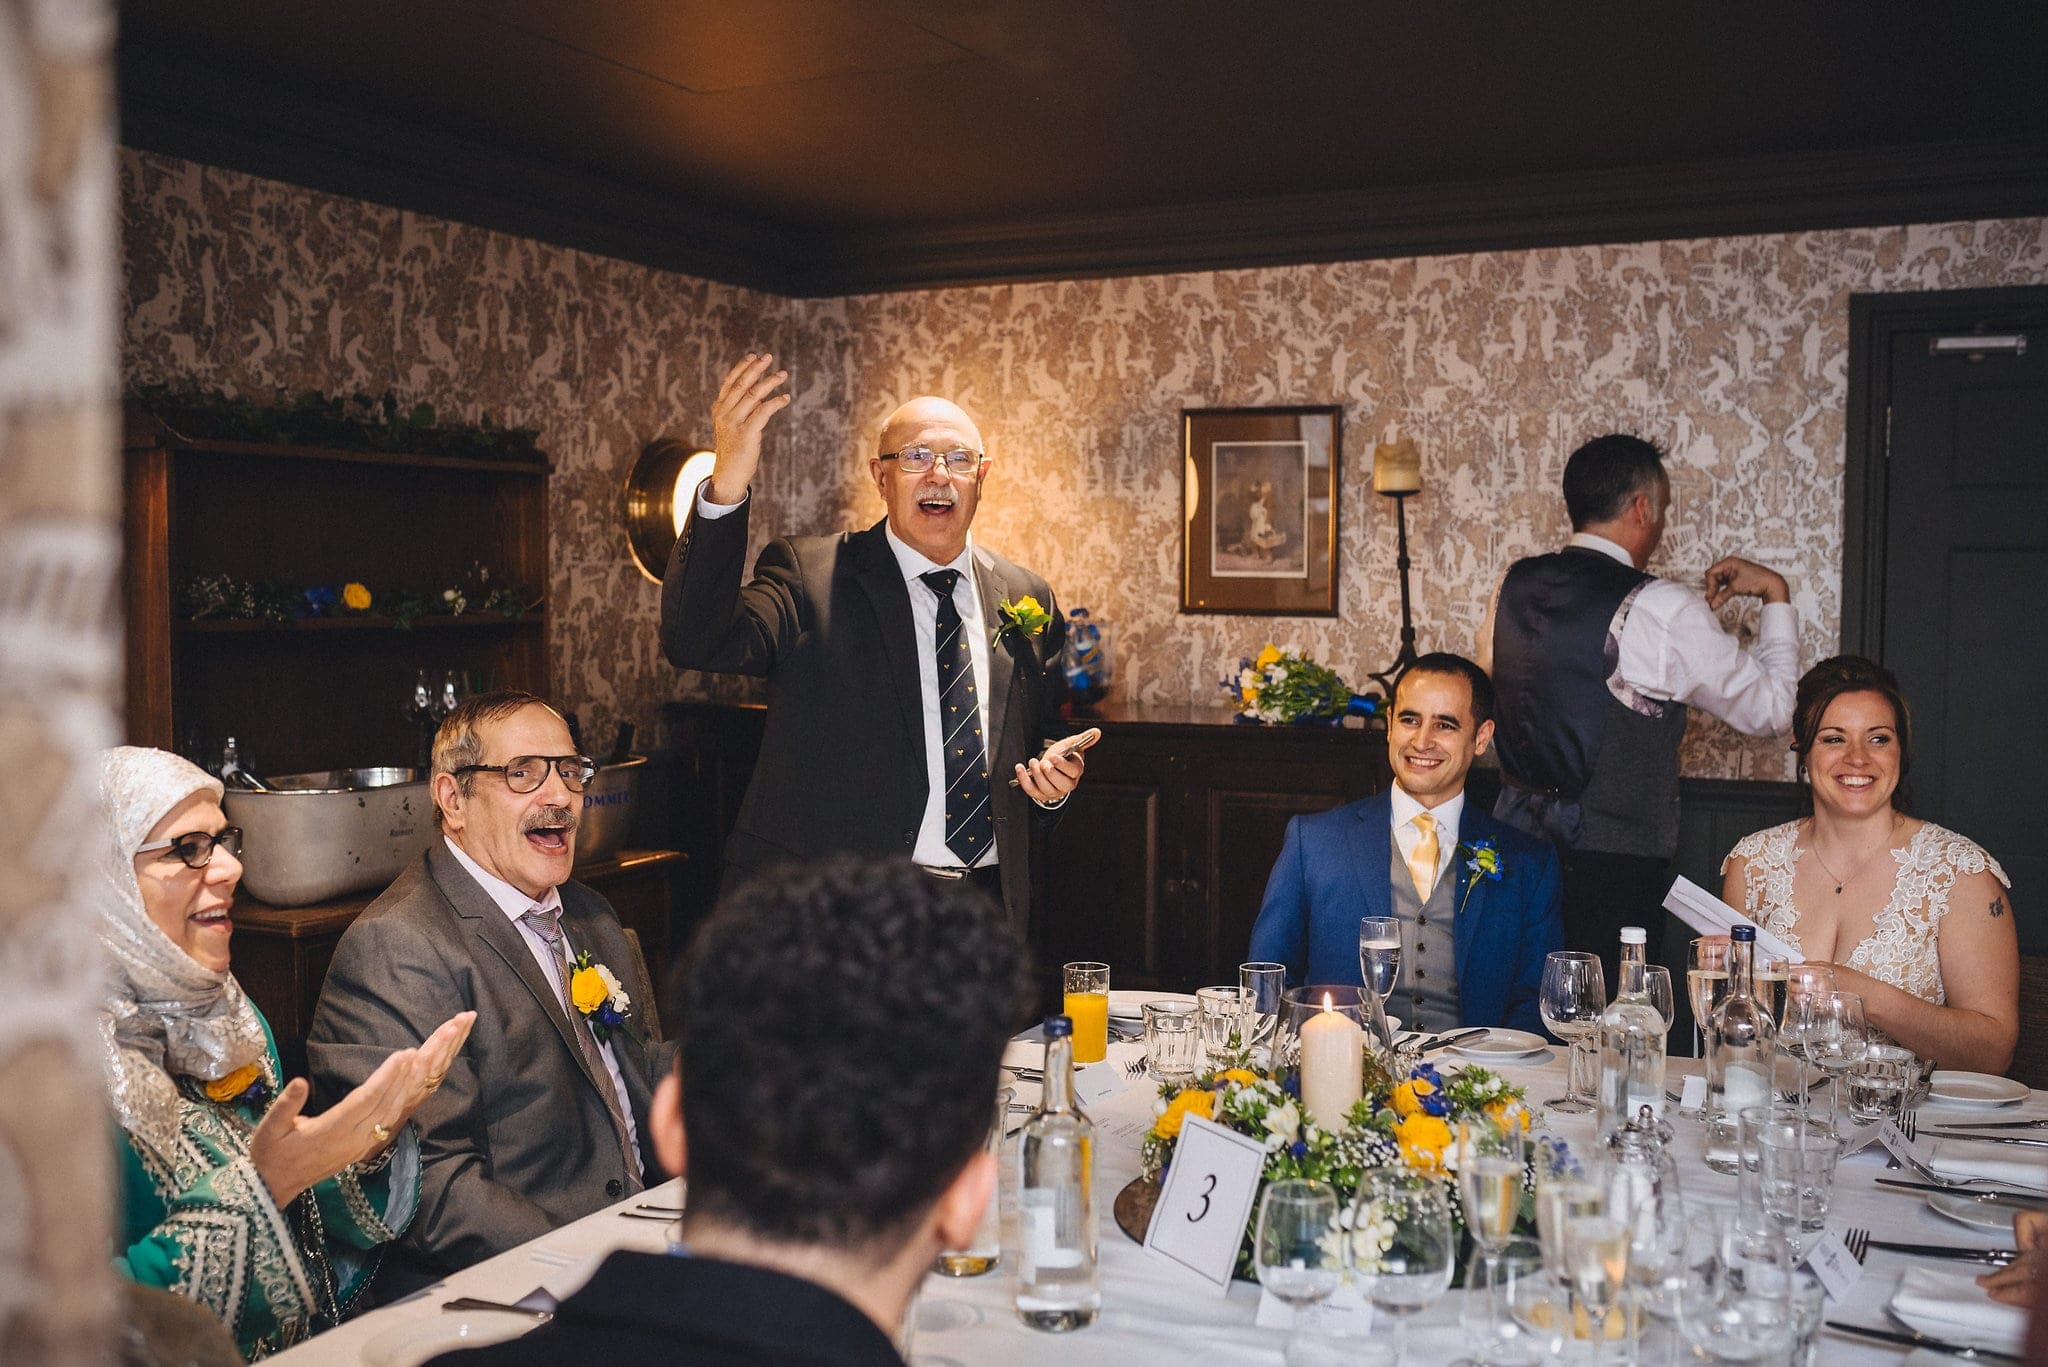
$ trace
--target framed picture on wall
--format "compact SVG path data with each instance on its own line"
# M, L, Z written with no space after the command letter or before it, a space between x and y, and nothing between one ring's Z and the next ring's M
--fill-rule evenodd
M1330 406L1183 410L1184 496L1182 612L1320 616L1337 616L1336 573L1338 462L1341 446L1341 408Z

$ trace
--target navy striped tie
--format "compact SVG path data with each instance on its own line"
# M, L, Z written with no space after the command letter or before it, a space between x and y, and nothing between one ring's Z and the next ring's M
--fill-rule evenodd
M919 577L937 595L936 657L945 793L945 842L964 867L973 867L987 854L994 840L988 767L970 651L953 594L961 572L944 568Z

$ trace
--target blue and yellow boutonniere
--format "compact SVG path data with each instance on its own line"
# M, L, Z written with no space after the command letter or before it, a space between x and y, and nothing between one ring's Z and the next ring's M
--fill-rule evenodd
M1014 602L1006 600L999 601L997 612L1004 622L995 635L997 641L1010 632L1015 631L1027 636L1035 637L1041 635L1051 620L1050 615L1033 596L1027 595Z
M630 1010L630 998L609 967L593 962L589 950L578 951L574 960L570 983L570 997L575 1009L585 1018L598 1042L604 1043L623 1026Z
M1470 873L1458 908L1461 914L1475 884L1482 878L1492 882L1499 882L1506 870L1496 842L1485 839L1477 839L1469 842L1461 842L1457 851L1467 856L1465 866Z

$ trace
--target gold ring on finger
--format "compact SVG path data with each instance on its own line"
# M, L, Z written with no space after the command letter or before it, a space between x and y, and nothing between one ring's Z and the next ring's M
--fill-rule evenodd
M381 1123L372 1123L371 1132L380 1144L388 1144L393 1136L393 1130Z
M430 1091L434 1090L441 1084L445 1077L445 1072L428 1076L425 1080L426 1087Z

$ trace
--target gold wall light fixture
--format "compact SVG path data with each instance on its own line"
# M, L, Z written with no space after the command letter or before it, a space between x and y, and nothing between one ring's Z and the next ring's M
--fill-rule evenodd
M630 550L637 568L649 581L660 583L699 484L710 475L715 459L714 453L673 438L661 438L646 445L625 482L626 520Z

